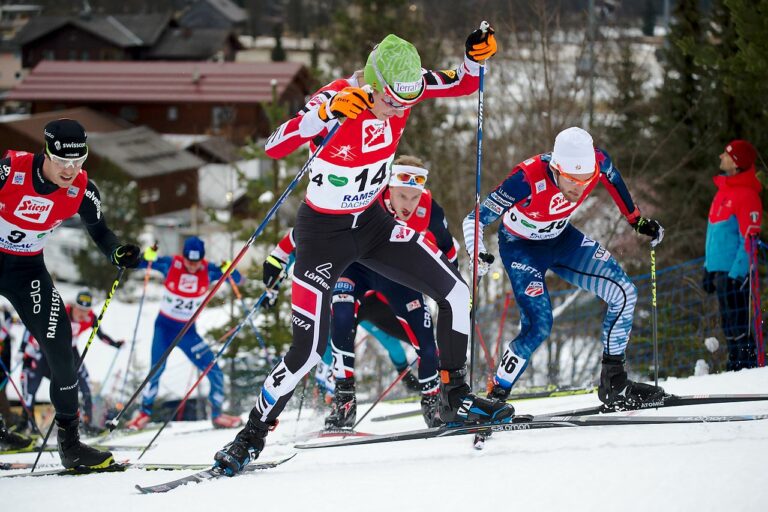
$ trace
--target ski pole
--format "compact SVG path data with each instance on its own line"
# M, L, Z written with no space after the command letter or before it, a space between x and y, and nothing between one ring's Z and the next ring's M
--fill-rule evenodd
M137 459L141 459L144 454L152 445L169 423L176 417L180 410L182 410L190 396L200 383L205 376L210 372L220 357L226 350L230 344L235 338L245 324L250 320L252 316L260 307L266 294L266 290L260 299L254 305L244 318L236 327L232 333L215 355L213 359L203 371L198 378L187 392L177 407L166 420L149 443L146 445Z
M39 428L34 417L34 415L25 400L21 392L14 381L11 377L11 372L0 357L0 366L6 376L6 379L11 385L19 398L19 402L26 413L30 421L35 432L41 436L43 435Z
M139 324L146 294L152 266L152 261L148 261L144 276L144 282L136 320L129 352L127 364L125 373L123 383L118 396L118 403L117 408L122 411L123 405L121 401L124 395L127 382L131 367L132 359L134 352ZM156 250L157 243L152 249Z
M111 301L125 271L125 267L119 267L117 275L106 298L105 302L97 318L87 342L76 366L77 372L81 368L84 360L99 328L104 315ZM30 473L33 473L37 465L41 455L45 448L48 440L55 424L55 418L50 425L41 445L38 452Z
M307 388L307 384L309 379L309 373L304 377L301 391L299 405L297 414L296 425L294 433L294 438L297 436L299 423L304 402Z
M412 366L420 359L418 357L408 365L397 377L377 398L370 407L363 415L361 418L359 418L353 426L352 429L353 430L365 419L379 402L387 395L396 384L402 380L409 371Z
M193 314L156 363L150 370L148 375L125 404L123 408L116 417L109 421L106 425L110 431L114 430L117 426L124 413L135 400L151 379L164 364L171 352L181 340L195 322L202 311L207 305L226 279L236 267L239 262L254 242L262 233L268 223L308 170L311 163L332 138L340 125L336 124L329 132L291 182L267 213L265 217L241 249L223 275L214 285Z
M272 365L267 349L265 341L251 319L248 323L249 327L257 339L261 348L264 353L264 357L268 365ZM228 280L234 293L240 304L244 315L247 316L248 312L247 306L243 297L238 287L233 278L229 275Z
M10 367L10 372L6 374L6 378L5 376L1 382L0 380L0 389L2 389L6 382L10 379L10 375L11 375L22 365L22 361L18 361L11 369Z
M471 388L473 381L475 345L475 331L474 327L476 321L478 282L479 281L478 270L479 242L479 223L481 180L482 152L482 134L484 98L484 72L485 68L484 61L480 61L477 118L477 131L476 160L474 224L473 258L472 281L472 303L470 323L471 323L470 334L470 374L469 383ZM486 33L490 26L487 21L483 21L480 26L480 30Z
M652 245L650 250L651 272L651 282L652 304L652 331L653 341L654 363L654 372L655 386L658 387L658 365L659 367L658 350L657 325L658 324L657 313L657 291L656 268L655 248Z

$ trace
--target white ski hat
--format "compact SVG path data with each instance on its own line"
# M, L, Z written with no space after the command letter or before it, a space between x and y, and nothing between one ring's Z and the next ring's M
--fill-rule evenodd
M565 173L572 174L593 174L596 161L593 140L589 133L581 128L577 127L570 127L560 132L556 137L551 158L552 163L561 168Z

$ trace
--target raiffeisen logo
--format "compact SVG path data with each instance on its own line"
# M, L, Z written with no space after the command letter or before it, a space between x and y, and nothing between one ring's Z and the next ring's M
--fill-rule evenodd
M20 202L15 211L14 215L19 218L34 223L44 223L48 217L53 208L54 202L45 198L25 195Z

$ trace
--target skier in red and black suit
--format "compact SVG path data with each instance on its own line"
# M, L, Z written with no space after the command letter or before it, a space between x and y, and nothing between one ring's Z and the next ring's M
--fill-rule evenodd
M79 442L79 423L76 363L71 349L72 333L63 302L44 263L43 249L49 234L64 220L78 213L89 234L98 247L114 265L131 268L139 264L140 248L131 244L121 245L117 237L108 227L102 213L99 192L82 168L88 154L85 129L75 120L60 119L47 124L44 130L45 145L43 153L35 154L19 151L8 151L0 162L0 293L10 301L25 326L39 342L52 371L50 397L56 411L58 447L62 464L67 468L77 466L104 467L114 462L111 453L94 449Z
M494 32L477 30L467 39L465 63L453 71L424 71L416 47L394 35L388 35L370 54L363 72L335 81L317 91L303 110L276 130L266 144L267 155L280 159L309 142L312 151L335 126L338 130L312 162L305 202L300 206L294 230L297 247L292 288L293 344L283 360L269 374L245 428L216 457L217 465L233 475L263 451L265 436L290 398L298 382L320 360L328 339L332 289L343 271L355 260L383 275L432 297L440 306L437 330L442 385L440 415L445 422L502 421L515 413L508 404L474 396L464 379L469 327L469 291L460 274L443 253L413 229L400 224L376 201L388 182L390 168L412 106L428 98L465 96L476 91L479 84L479 61L484 61L496 52Z
M51 374L49 365L41 349L38 341L26 330L21 345L20 350L24 355L21 380L25 403L30 411L34 411L35 397L43 378L50 378ZM72 332L72 348L74 360L78 361L81 357L77 347L77 341L80 335L86 331L95 327L97 319L92 309L93 296L89 290L83 290L78 293L74 304L68 304L65 309L70 321ZM93 423L93 405L88 372L84 363L78 370L78 387L83 397L82 412L82 429L89 433L96 433L100 430ZM106 344L118 349L125 343L121 340L115 340L100 329L95 333L98 338ZM25 409L23 415L25 423L29 421Z
M354 343L360 306L365 297L373 293L384 302L409 343L415 348L419 357L419 385L422 396L421 405L424 418L429 427L441 424L437 414L439 383L437 349L435 342L432 317L422 293L395 282L359 263L353 263L344 271L333 288L331 334L333 354L333 373L336 383L332 410L325 423L327 428L347 428L354 425L356 417L355 380L355 358ZM442 251L452 263L457 264L455 242L449 231L442 207L433 199L430 191L425 188L428 172L421 160L410 156L401 156L394 162L389 185L379 197L380 204L399 222L425 236L427 243L432 244ZM265 283L269 287L278 277L288 258L286 251L293 252L292 237L290 232L265 262L264 269Z

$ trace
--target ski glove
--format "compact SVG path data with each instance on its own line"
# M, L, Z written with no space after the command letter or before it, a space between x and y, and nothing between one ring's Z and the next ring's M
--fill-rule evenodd
M226 260L222 262L219 267L222 273L226 273L232 263L231 260Z
M664 234L664 229L657 221L643 217L639 217L635 223L631 225L637 233L651 237L651 246L655 247L662 241Z
M373 107L373 98L372 94L361 88L355 87L347 87L338 92L329 100L320 105L318 115L323 122L327 122L333 119L347 118L351 119L355 119L363 112Z
M467 39L465 44L467 57L473 61L482 62L494 55L497 51L497 43L494 34L494 30L489 27L485 33L480 28L472 32Z
M141 260L142 251L139 247L133 244L125 244L119 246L114 249L111 255L111 261L114 265L126 268L136 268Z
M285 262L271 255L263 262L263 282L268 289L274 288L285 266Z
M146 248L143 253L143 259L148 262L152 262L156 261L158 256L157 251L157 245L150 247Z
M478 277L482 277L487 274L490 269L491 264L495 261L495 256L492 254L481 252L478 255ZM472 269L473 265L473 260L472 255L469 255L470 269Z
M715 283L716 275L714 272L709 272L704 268L704 273L702 279L702 288L707 294L711 294L716 291L716 287Z

